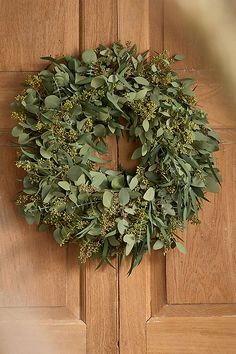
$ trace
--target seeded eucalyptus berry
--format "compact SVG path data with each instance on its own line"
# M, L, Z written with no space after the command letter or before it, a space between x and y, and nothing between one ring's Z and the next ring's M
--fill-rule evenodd
M129 273L140 262L145 252L160 249L165 253L168 249L176 247L181 251L185 251L176 230L185 228L188 221L199 223L198 212L207 191L217 192L220 181L220 177L212 153L218 150L219 139L216 133L208 125L206 113L198 108L192 89L193 80L186 78L180 78L172 69L172 63L176 60L180 60L181 56L170 57L166 51L149 58L146 53L137 54L136 46L113 43L110 47L100 46L94 50L90 49L83 52L80 58L68 56L58 59L47 57L49 64L46 69L26 79L24 91L14 100L12 117L17 123L11 133L17 138L19 149L17 167L23 168L26 174L22 182L22 190L17 198L17 202L29 224L37 223L40 231L51 230L56 241L61 245L73 242L80 246L79 261L84 262L90 257L96 257L101 260L100 264L106 262L111 264L111 257L118 255L122 260L131 253L132 259ZM104 155L109 152L105 137L114 135L119 139L124 133L128 134L131 140L139 142L139 147L133 151L131 158L138 161L138 167L132 171L107 169Z

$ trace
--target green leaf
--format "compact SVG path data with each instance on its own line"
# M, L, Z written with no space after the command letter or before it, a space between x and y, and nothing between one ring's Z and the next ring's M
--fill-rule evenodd
M135 245L135 241L134 236L133 234L127 234L123 237L123 241L127 243L125 250L126 257L127 256L128 256L132 250L134 245Z
M98 124L94 126L94 132L95 136L99 137L103 137L106 136L106 129L104 125L102 124Z
M153 187L150 187L145 193L143 197L144 199L148 201L152 201L154 199L155 195L155 191Z
M113 75L115 74L111 75L108 77L108 82L115 83L119 80L118 79L117 75Z
M94 50L90 49L87 50L82 53L82 59L86 64L90 64L97 61L97 56Z
M198 176L194 176L192 180L191 185L192 186L196 187L201 188L205 187L205 184L202 179Z
M144 143L142 147L142 156L145 156L146 155L148 151L148 147L146 143Z
M18 140L18 143L21 144L27 144L29 140L29 134L25 133L20 133Z
M41 146L40 151L41 156L45 158L46 159L50 159L52 157L52 153L51 152L46 150L42 147Z
M128 204L129 200L130 200L130 196L128 190L129 189L123 188L122 188L119 193L119 198L121 205L126 206L124 205Z
M144 99L148 91L148 88L145 88L137 92L134 99L136 100L140 100Z
M176 54L174 57L175 60L177 61L181 61L186 57L182 54Z
M74 181L76 186L80 186L81 184L85 184L86 183L86 179L84 174L82 173L80 177L75 181Z
M219 184L213 176L210 176L206 177L206 189L208 192L217 193L219 190Z
M137 176L134 176L131 180L129 184L130 189L133 190L138 184L138 180Z
M70 78L67 72L59 71L55 74L55 79L58 86L61 87L67 86L69 84Z
M166 215L167 214L173 216L175 215L175 210L173 208L172 204L168 203L164 203L163 202L162 207Z
M146 119L145 119L142 124L145 131L146 133L149 129L149 121Z
M121 108L118 104L118 98L117 96L113 94L113 95L109 92L107 92L107 97L110 102L114 105L114 107L123 113L122 109Z
M100 172L94 172L92 173L93 172L89 173L93 176L92 183L95 187L99 188L102 184L102 183L106 181L106 177L105 174L104 174Z
M97 226L95 227L94 227L91 229L90 229L88 234L94 236L102 235L101 234L101 228Z
M156 135L156 137L160 137L164 132L163 128L161 127L157 130Z
M123 235L129 226L129 222L128 224L127 220L123 219L119 219L117 225L118 230L121 235Z
M164 247L164 243L160 240L158 240L154 243L153 248L154 250L158 250L163 248Z
M30 225L32 225L35 221L35 216L30 214L26 214L25 216L26 222Z
M60 104L60 98L55 95L49 95L51 96L47 96L44 101L46 107L50 109L50 108L53 109L58 108Z
M124 177L123 175L121 176L117 176L112 179L111 185L113 189L119 189L123 187L125 184Z
M66 181L59 181L58 184L62 189L66 190L70 190L70 184Z
M145 79L145 78L138 76L140 77L135 77L134 79L138 84L148 86L149 84L148 80Z
M88 78L86 76L82 75L81 75L78 73L76 73L75 76L75 84L83 84L83 82Z
M178 242L176 242L176 246L179 251L184 254L186 254L186 250L183 244L182 244Z
M54 229L53 236L57 243L61 245L63 241L63 237L62 237L60 228L57 228L55 231Z
M91 82L91 86L94 88L98 88L104 85L105 84L105 80L104 78L100 76L101 77L97 76L99 77L94 77Z
M83 172L82 171L80 167L81 166L76 165L74 166L73 166L68 170L67 175L70 180L75 182L76 181L77 181Z
M113 193L107 190L103 193L103 204L106 208L110 208L112 204L113 194Z
M12 130L11 133L13 137L19 137L23 130L23 128L19 126L15 126Z
M69 198L73 203L77 204L77 198L75 194L71 193L70 195L69 193Z
M132 161L133 160L139 159L142 155L142 148L140 147L136 149L135 149L131 157Z
M219 134L212 130L208 132L208 136L212 137L219 142L220 142L220 139Z
M135 204L132 208L126 207L124 208L125 212L126 212L131 215L135 215L135 208L136 210Z

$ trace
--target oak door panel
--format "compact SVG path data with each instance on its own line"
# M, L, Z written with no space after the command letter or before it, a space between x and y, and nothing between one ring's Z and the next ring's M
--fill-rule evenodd
M117 39L117 22L116 1L54 0L40 0L35 2L28 0L19 0L12 2L1 0L0 27L1 50L0 71L0 149L1 181L0 190L1 210L0 215L1 231L0 304L0 354L85 354L115 354L117 350L117 271L110 267L104 267L100 272L95 272L96 262L90 262L83 266L79 266L77 256L79 251L77 246L59 247L54 241L51 233L39 233L36 226L29 226L19 214L14 202L15 194L21 189L19 180L24 175L15 167L16 152L10 132L14 123L9 116L10 111L9 104L13 97L20 92L21 83L29 73L43 68L47 63L40 60L40 56L68 54L72 55L83 49L97 45L101 42L108 44ZM109 144L112 163L111 167L115 168L117 164L117 156L116 141L110 140ZM103 17L113 20L108 27L104 24Z
M180 76L196 78L196 92L199 107L208 112L210 124L216 128L222 139L220 152L216 154L223 178L222 188L219 194L209 196L211 202L203 204L201 213L202 225L190 225L184 233L186 240L187 254L183 255L174 249L165 258L161 252L155 252L152 256L146 255L144 260L128 279L126 275L128 264L120 270L120 349L122 354L173 354L183 353L190 354L201 353L234 354L236 343L235 273L236 262L234 233L235 223L234 191L235 187L235 147L236 139L235 100L227 92L222 79L215 70L215 62L210 60L206 55L202 39L180 11L177 1L166 0L162 1L157 0L144 2L140 5L136 0L134 14L129 15L132 1L126 1L119 14L129 19L129 26L126 22L125 33L120 25L121 36L131 35L132 40L142 44L140 49L144 51L143 44L153 52L157 52L164 48L172 54L180 53L186 56L184 61L174 65ZM119 145L120 159L126 168L130 166L129 162L121 144ZM141 24L149 22L148 27ZM125 20L118 19L120 24Z
M65 54L74 54L78 53L79 45L79 0L69 0L65 1L61 0L39 0L35 1L27 0L18 0L10 2L5 0L0 0L0 6L1 10L0 15L0 31L1 35L0 62L0 71L32 71L40 69L45 65L38 59L43 56L53 56Z

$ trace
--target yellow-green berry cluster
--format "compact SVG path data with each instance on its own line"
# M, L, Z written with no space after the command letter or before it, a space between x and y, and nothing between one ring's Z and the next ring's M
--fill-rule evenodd
M29 76L25 81L26 84L31 87L35 90L38 91L40 89L42 82L42 78L38 75L31 75L33 76Z
M19 123L24 123L26 122L26 118L27 118L26 114L22 112L11 112L11 118L12 118Z
M80 245L80 250L78 258L81 264L86 262L88 258L90 258L93 254L98 252L101 245L101 241L83 240Z

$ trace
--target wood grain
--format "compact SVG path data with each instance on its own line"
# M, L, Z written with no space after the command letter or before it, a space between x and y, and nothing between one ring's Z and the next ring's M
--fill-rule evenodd
M1 10L0 15L0 24L1 42L0 55L1 59L0 66L0 71L33 71L41 68L46 65L40 59L40 57L52 55L53 56L64 54L74 54L78 53L79 37L79 0L69 0L65 1L61 0L39 0L35 1L27 0L18 0L14 2L14 5L5 0L0 0L0 6Z
M81 49L94 48L100 44L109 45L113 42L117 40L117 4L116 0L81 0Z
M147 325L147 354L204 354L208 353L213 354L235 354L236 338L236 317L221 316L223 317L157 317L150 320Z
M184 305L180 304L174 305L169 305L167 304L161 308L159 312L153 317L210 317L221 317L225 316L229 317L236 316L236 304L190 304Z
M156 314L160 312L160 311L166 303L166 257L164 256L162 251L161 250L159 251L152 251L151 260L151 282L150 286L151 296L151 316L155 316Z
M149 47L149 0L118 0L118 36L121 42L125 44L127 41L131 41L132 43L137 44L139 51L146 51Z
M142 354L146 353L146 327L145 329L146 321L151 317L151 294L150 279L151 275L150 268L150 256L146 255L142 261L142 265L135 269L130 277L126 276L129 268L128 261L120 266L120 341L120 353L138 354Z
M82 301L81 296L82 286L81 271L78 259L79 249L78 245L70 244L67 248L67 260L66 273L67 271L66 280L66 306L68 310L72 312L77 319L81 318L81 305Z
M16 195L20 188L20 182L16 180L23 176L16 167L14 163L16 158L15 149L5 146L1 146L0 163L1 167L0 182L0 192L1 204L5 207L1 208L0 219L1 228L0 235L1 239L0 276L0 306L60 306L65 305L66 295L66 258L65 249L60 248L53 239L51 234L37 232L36 227L27 225L24 219L20 216L14 201ZM5 145L9 139L5 136L1 136L1 140L5 139Z
M82 321L77 320L67 309L58 307L60 308L44 308L0 309L0 348L1 354L40 354L44 353L57 354L86 354L86 326Z
M183 255L173 250L167 257L167 291L168 303L231 303L236 302L236 282L235 278L236 266L236 248L234 240L234 236L236 228L235 217L236 210L235 207L235 186L236 131L231 129L230 133L226 130L226 136L220 131L225 143L221 145L221 149L218 155L219 165L223 179L222 187L219 194L213 194L209 195L210 203L205 202L200 216L202 221L199 226L189 225L184 235L186 242L187 254Z
M182 11L178 5L178 1L164 0L164 10L163 14L164 28L164 48L168 50L171 55L180 54L185 54L185 60L178 63L177 65L179 68L191 70L194 69L211 69L213 65L213 62L209 60L206 49L203 44L205 43L198 30L194 27L192 22L188 18Z
M101 354L106 353L113 354L117 353L117 318L118 314L117 309L118 302L117 285L117 270L107 265L97 271L95 269L98 264L98 262L91 260L82 269L82 275L83 279L82 286L82 298L81 319L87 324L87 348L88 354ZM117 266L116 261L113 265Z

